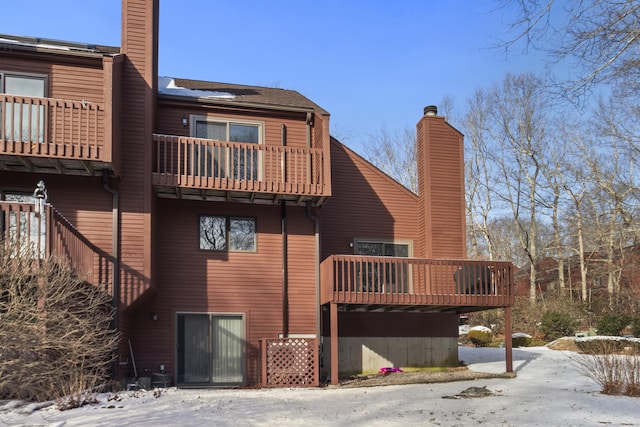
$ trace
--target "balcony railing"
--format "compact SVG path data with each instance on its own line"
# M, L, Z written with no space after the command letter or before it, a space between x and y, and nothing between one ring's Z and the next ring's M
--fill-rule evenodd
M112 139L110 129L111 123L106 123L104 107L100 104L90 102L0 94L0 155L12 155L30 158L49 158L78 161L111 163L113 156Z
M21 256L28 256L34 259L44 259L48 257L67 259L78 276L87 282L99 287L105 291L110 291L113 282L112 277L112 267L113 259L90 243L54 208L50 205L44 205L42 213L37 213L34 203L0 202L0 241L6 243L15 256L19 250Z
M501 307L510 306L513 302L513 264L505 262L379 257L338 255L328 257L321 265L321 303L355 304L359 305L402 306L469 307Z
M154 185L159 186L255 193L264 193L309 196L325 196L325 170L323 150L318 148L295 147L220 141L170 135L153 134L155 149Z

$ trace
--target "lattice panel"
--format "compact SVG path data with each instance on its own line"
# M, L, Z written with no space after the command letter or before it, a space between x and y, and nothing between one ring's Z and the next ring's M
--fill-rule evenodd
M285 338L281 339L263 339L263 387L311 387L319 385L317 340L301 338Z

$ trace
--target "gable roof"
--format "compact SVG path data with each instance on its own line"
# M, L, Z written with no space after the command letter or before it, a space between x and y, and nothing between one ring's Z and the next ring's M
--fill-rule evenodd
M361 166L370 170L371 172L390 185L394 187L400 192L405 193L409 196L417 199L418 195L378 167L358 153L353 150L332 136L330 140L332 146L345 152L350 157L357 161Z
M246 85L166 77L160 77L158 81L158 91L161 96L196 99L201 102L216 103L226 103L268 108L278 107L286 109L294 109L304 111L312 111L324 115L330 115L327 111L296 91L278 88Z

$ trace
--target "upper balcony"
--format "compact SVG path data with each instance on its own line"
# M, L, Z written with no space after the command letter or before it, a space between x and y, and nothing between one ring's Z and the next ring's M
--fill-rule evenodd
M290 201L300 204L310 200L314 205L320 205L330 193L328 177L330 173L328 157L324 149L221 141L180 136L153 134L155 159L153 175L153 183L160 197L182 198L204 200L235 201L255 203L276 203L282 200Z
M103 104L77 100L29 97L0 94L0 170L82 175L94 175L104 170L109 170L118 175L119 163L114 158L118 148L114 146L112 111L106 110Z
M514 300L514 266L508 262L381 257L336 255L328 257L321 263L321 304L335 303L345 310L388 311L392 310L409 311L438 312L451 311L461 313L511 306Z

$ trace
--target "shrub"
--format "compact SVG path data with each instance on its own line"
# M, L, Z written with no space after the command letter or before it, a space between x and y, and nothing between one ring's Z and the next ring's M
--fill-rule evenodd
M599 335L614 336L620 336L623 329L632 321L631 317L625 314L621 313L610 313L604 315L597 321L596 326Z
M484 347L490 344L492 340L493 335L490 329L482 326L477 326L470 329L468 336L470 341L477 347Z
M601 386L601 393L606 394L623 394L631 396L640 396L640 340L616 338L593 337L595 338L582 338L575 340L580 348L588 348L587 354L578 354L570 357L582 370L584 375L592 379ZM625 354L620 354L621 347L625 350ZM629 346L626 344L634 344Z
M531 345L532 341L532 337L529 335L525 333L514 333L512 336L512 346L515 347L527 347Z
M74 407L93 400L96 386L102 384L108 376L118 337L109 325L114 315L110 305L111 298L108 293L88 284L78 277L64 260L34 259L28 254L19 255L23 248L0 244L0 311L2 319L0 323L0 399L19 399L37 401L60 399L63 407Z
M587 354L596 355L600 355L614 353L619 353L640 354L640 340L636 339L630 339L614 336L598 336L594 337L577 338L575 341L579 351Z
M554 311L547 311L542 317L540 327L545 336L545 338L551 341L561 338L561 337L573 335L577 326L577 322L568 314Z

